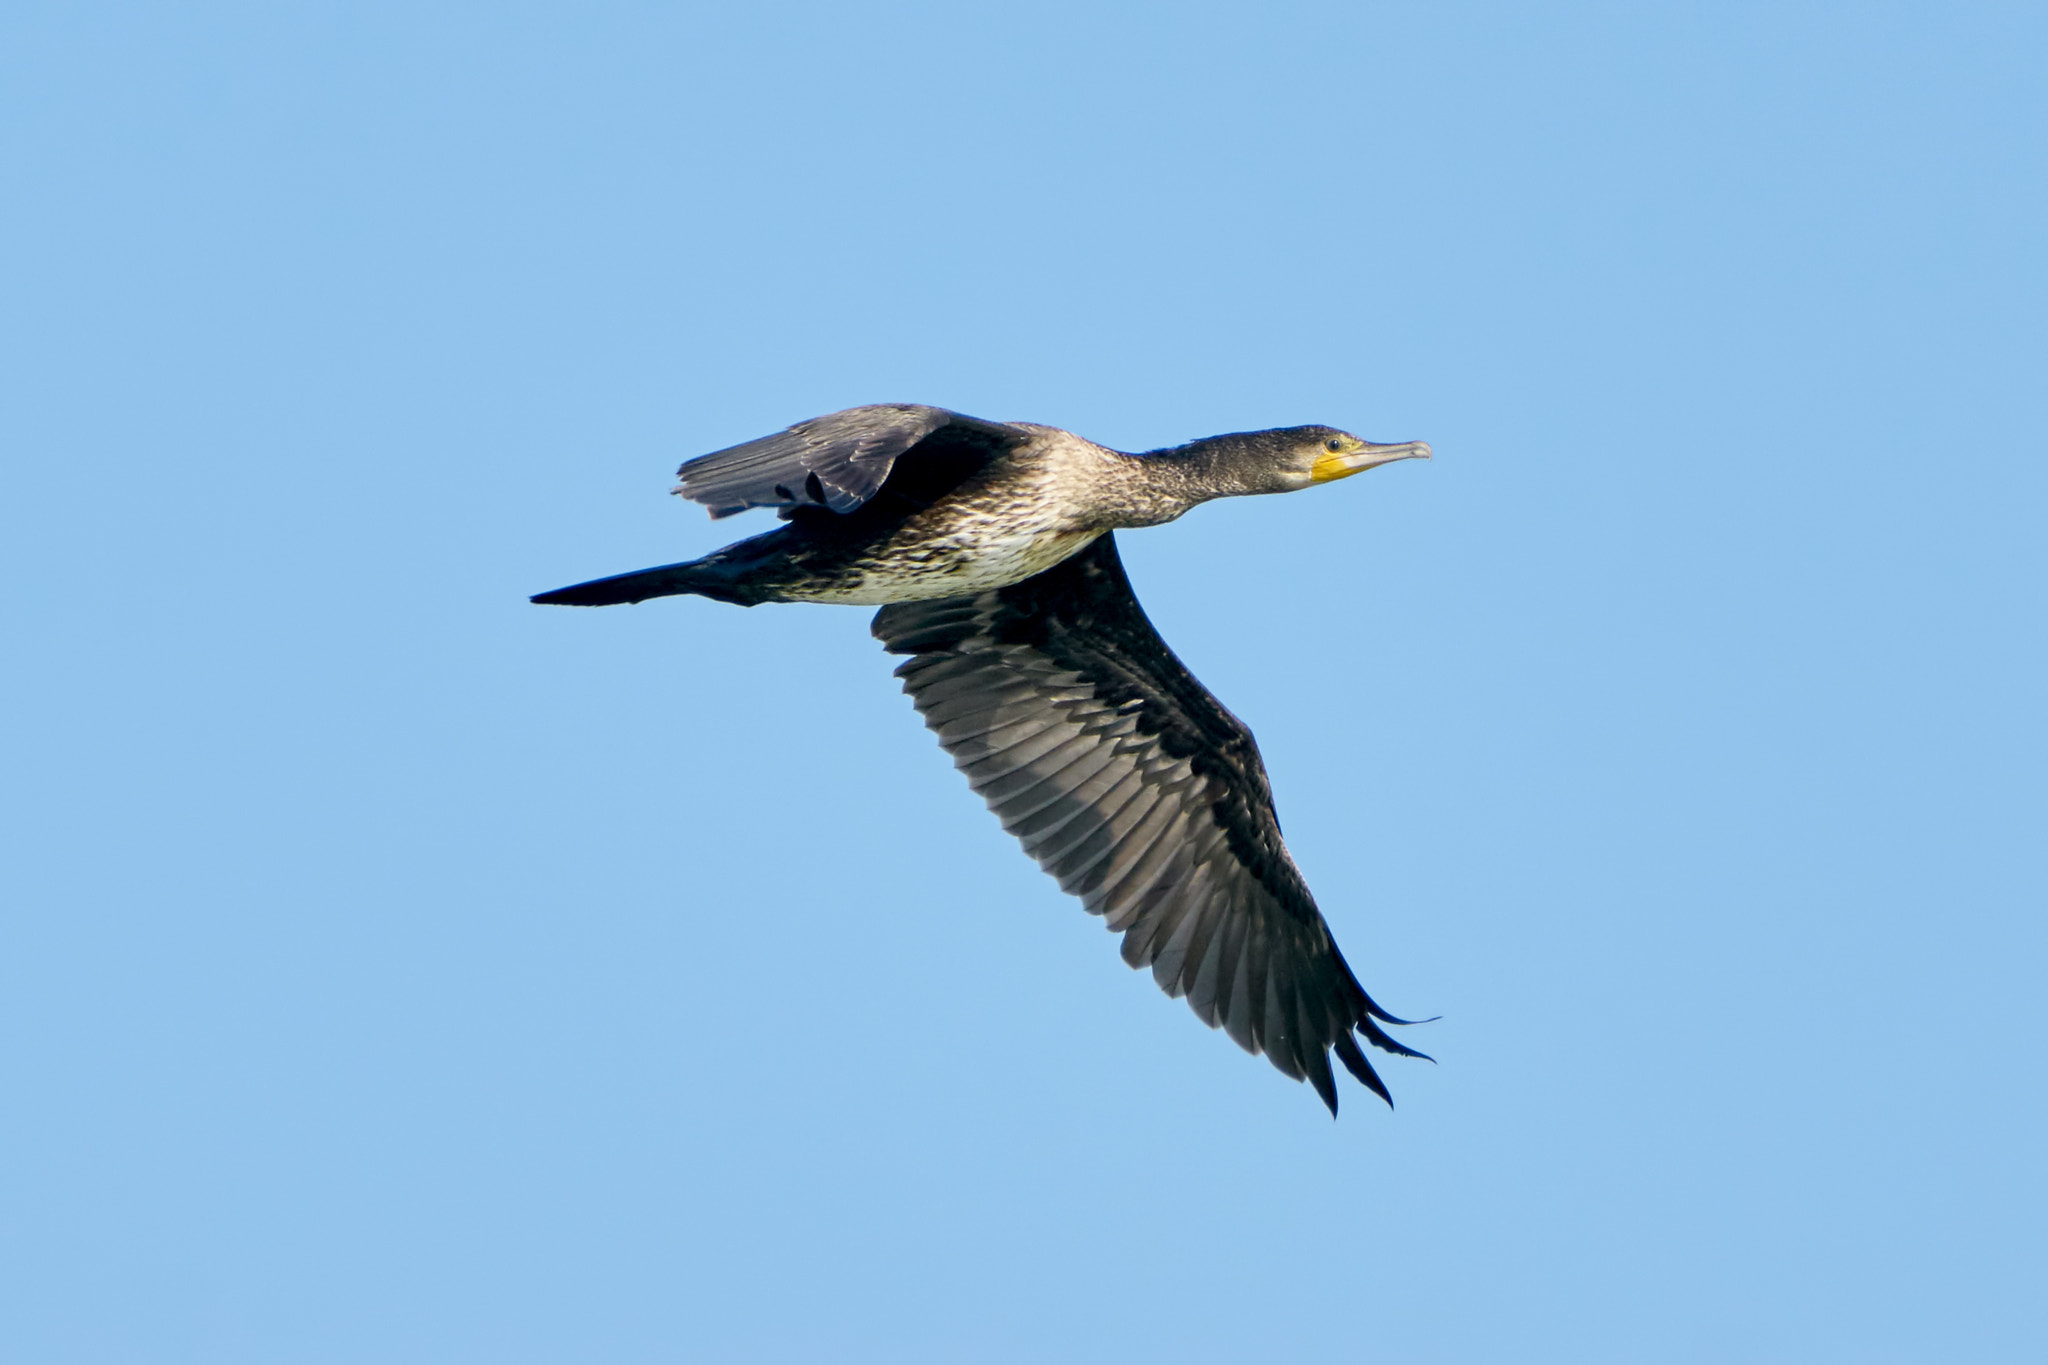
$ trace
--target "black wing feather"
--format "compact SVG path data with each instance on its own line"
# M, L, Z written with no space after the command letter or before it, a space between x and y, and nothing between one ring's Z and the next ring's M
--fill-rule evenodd
M852 408L799 423L781 432L690 460L680 467L677 492L707 506L715 519L758 507L817 507L836 513L850 512L876 495L901 457L921 446L954 454L969 453L981 459L1026 437L1025 431L925 405L885 404Z
M1023 583L973 596L884 607L872 628L890 652L912 656L896 670L919 710L974 787L1035 860L1124 937L1123 956L1134 967L1150 966L1169 995L1186 995L1198 1016L1296 1079L1308 1079L1334 1114L1338 1106L1329 1052L1377 1095L1388 1096L1353 1035L1392 1052L1421 1056L1389 1038L1373 1020L1399 1023L1368 998L1338 951L1281 837L1265 770L1251 735L1177 660L1148 621L1130 589L1110 534L1067 561Z

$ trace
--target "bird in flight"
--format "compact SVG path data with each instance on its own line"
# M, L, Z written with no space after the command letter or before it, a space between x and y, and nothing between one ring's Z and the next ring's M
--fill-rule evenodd
M1334 1116L1339 1102L1329 1055L1389 1104L1392 1098L1359 1044L1421 1058L1380 1026L1408 1023L1383 1011L1356 981L1283 842L1263 764L1250 731L1190 674L1147 621L1121 565L1113 532L1166 523L1214 497L1294 491L1430 452L1426 443L1373 444L1328 426L1306 426L1221 435L1143 454L1122 453L1043 424L989 422L928 405L886 404L845 409L682 464L676 492L708 507L713 519L771 506L786 524L698 559L585 582L532 597L535 604L601 606L689 593L728 603L809 602L880 606L872 624L915 706L968 781L1039 865L1122 938L1122 956L1209 1023L1295 1080L1308 1079Z

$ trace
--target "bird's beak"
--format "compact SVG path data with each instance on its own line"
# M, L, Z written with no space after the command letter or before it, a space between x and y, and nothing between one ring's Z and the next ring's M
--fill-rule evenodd
M1391 444L1364 443L1355 451L1323 454L1314 462L1311 473L1312 483L1320 483L1335 480L1387 463L1412 458L1431 458L1433 452L1427 443L1417 441Z

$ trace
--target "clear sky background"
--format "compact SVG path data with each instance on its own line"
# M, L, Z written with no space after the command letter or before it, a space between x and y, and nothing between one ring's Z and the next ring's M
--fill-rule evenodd
M16 2L0 13L0 550L6 575L4 947L0 960L0 1356L34 1362L2022 1361L2048 1355L2043 993L2048 899L2048 442L2043 442L2048 20L2036 5L309 5L85 6ZM529 607L527 593L703 552L744 531L665 495L678 461L838 407L888 399L1050 423L1132 450L1243 428L1321 421L1438 454L1297 497L1226 502L1123 541L1136 588L1168 640L1261 739L1292 845L1362 980L1440 1063L1385 1061L1397 1112L1345 1081L1342 1119L1121 966L1113 941L1000 833L901 697L860 610L667 602L593 612Z

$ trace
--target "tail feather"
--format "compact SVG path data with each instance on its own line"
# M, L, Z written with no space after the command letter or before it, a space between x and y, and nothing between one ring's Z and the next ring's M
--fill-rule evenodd
M658 597L694 593L717 597L725 597L715 575L705 574L696 562L685 562L607 577L532 596L530 602L546 605L597 606L634 603Z
M776 586L790 577L790 554L804 544L796 527L785 527L732 544L701 559L645 569L578 584L531 597L533 604L593 606L634 603L662 596L693 594L744 607L782 598Z

